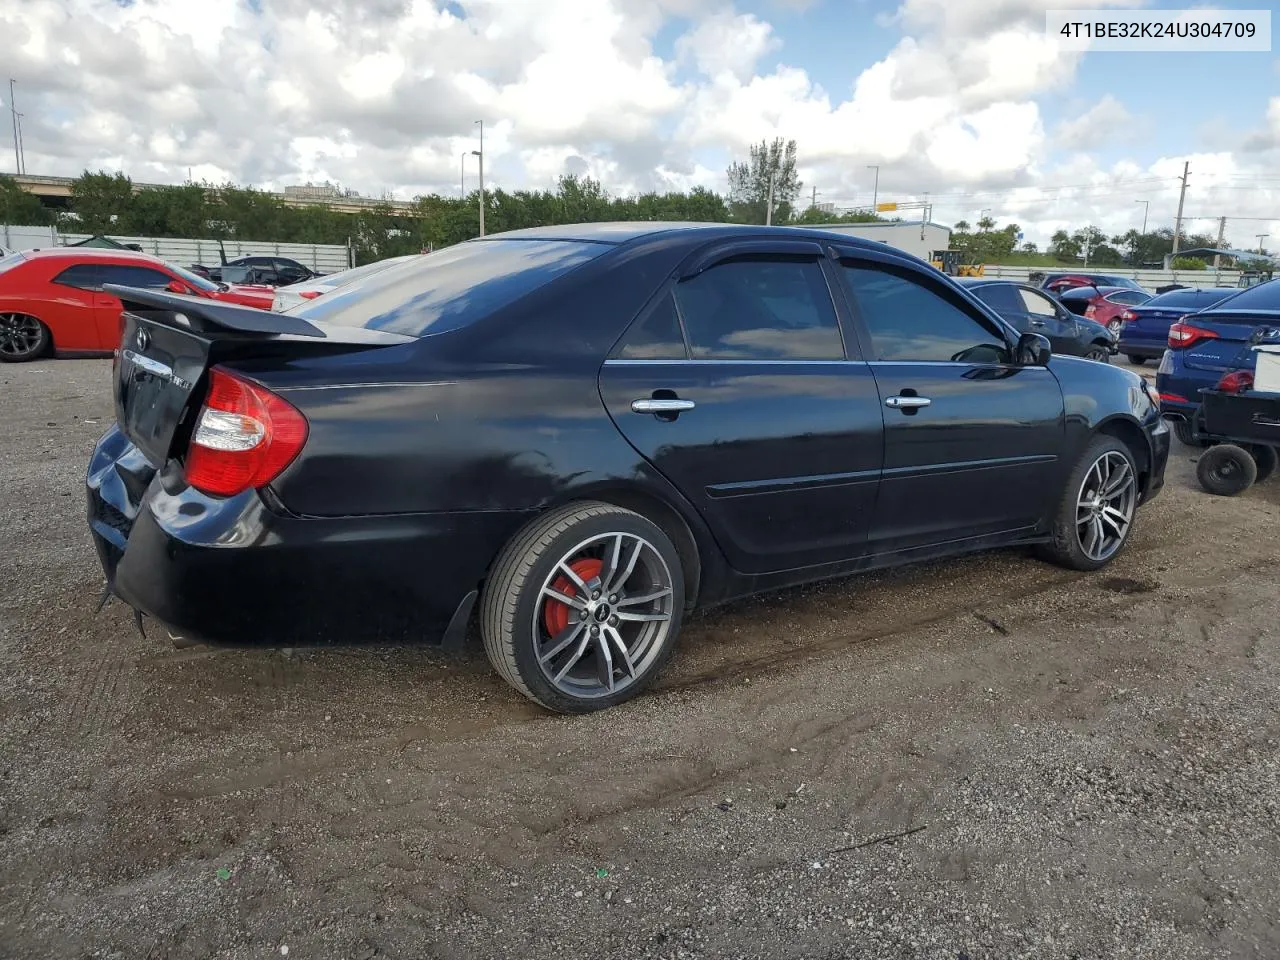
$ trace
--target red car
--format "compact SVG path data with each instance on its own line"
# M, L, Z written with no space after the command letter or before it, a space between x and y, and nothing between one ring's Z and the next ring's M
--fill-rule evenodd
M1088 318L1106 327L1117 338L1123 325L1123 316L1130 307L1140 305L1151 299L1151 294L1127 287L1107 286L1077 286L1060 291L1058 298L1072 313Z
M59 356L85 356L110 354L119 343L121 301L101 289L108 283L163 290L270 310L274 293L273 287L230 286L208 280L146 254L112 250L55 248L14 253L0 259L0 361L20 362L51 354Z

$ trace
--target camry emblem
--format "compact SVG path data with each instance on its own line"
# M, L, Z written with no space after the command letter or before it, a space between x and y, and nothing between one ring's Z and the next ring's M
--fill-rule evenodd
M145 329L138 329L136 336L136 345L139 350L146 350L150 343L151 338Z

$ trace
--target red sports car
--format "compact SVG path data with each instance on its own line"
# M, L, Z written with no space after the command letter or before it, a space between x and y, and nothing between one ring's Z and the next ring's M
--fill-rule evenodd
M0 361L17 362L52 354L59 356L85 356L110 354L119 343L122 302L102 289L108 283L163 290L270 310L274 293L272 287L234 286L213 282L152 256L127 251L53 248L14 253L0 259Z

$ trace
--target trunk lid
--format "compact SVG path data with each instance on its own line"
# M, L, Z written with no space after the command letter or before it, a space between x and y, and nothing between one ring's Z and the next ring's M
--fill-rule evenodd
M113 390L116 418L121 430L153 466L160 467L174 454L175 442L187 437L204 397L209 367L221 361L269 356L298 356L326 352L344 352L410 343L413 337L357 328L322 325L291 316L206 299L108 284L103 288L123 301L121 341L116 353Z
M1233 368L1253 334L1263 325L1256 316L1232 316L1225 313L1221 315L1198 314L1190 316L1185 322L1204 330L1214 333L1216 337L1199 341L1183 351L1183 360L1186 367L1203 371L1224 372Z

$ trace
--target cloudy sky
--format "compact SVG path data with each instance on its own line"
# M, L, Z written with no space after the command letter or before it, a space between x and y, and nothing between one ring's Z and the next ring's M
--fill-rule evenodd
M227 180L273 188L326 178L369 195L458 192L461 155L477 147L475 119L485 120L486 180L510 188L551 186L562 172L590 173L615 193L705 186L723 190L725 166L752 142L777 135L797 140L805 191L844 207L870 202L875 163L881 200L934 199L934 220L976 219L984 208L1041 243L1056 228L1093 222L1109 232L1140 226L1146 199L1151 226L1172 225L1183 161L1192 162L1187 211L1194 230L1217 231L1216 216L1260 218L1228 221L1229 242L1280 246L1280 60L1272 53L1071 53L1046 35L1044 12L1049 7L1140 6L1139 2L1012 0L84 0L0 0L4 69L17 80L28 173L74 175L86 168L123 170L137 181ZM14 169L8 122L0 125L0 172ZM469 189L475 186L474 157L466 157Z

